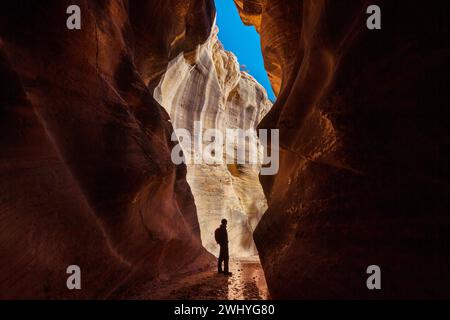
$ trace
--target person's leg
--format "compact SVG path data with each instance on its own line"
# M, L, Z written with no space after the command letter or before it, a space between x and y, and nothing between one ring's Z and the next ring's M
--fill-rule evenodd
M224 272L225 274L229 273L229 259L230 258L226 257L224 259Z
M218 273L223 273L222 268L222 262L224 261L223 256L223 252L222 248L221 248L218 259Z
M227 274L229 273L229 254L228 247L227 245L224 251L224 258L223 256L224 264L224 273Z
M218 259L218 273L223 273L222 268L222 264L223 260L220 256Z

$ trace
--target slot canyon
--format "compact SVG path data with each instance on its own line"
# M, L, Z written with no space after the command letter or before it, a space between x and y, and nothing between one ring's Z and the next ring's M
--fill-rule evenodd
M226 129L254 130L254 138L249 142L255 144L254 149L262 152L257 143L256 127L272 106L263 87L249 74L241 71L236 57L230 52L225 51L217 37L218 27L214 27L209 39L196 50L192 66L182 53L170 63L159 85L155 90L155 98L170 114L174 129L185 129L194 134L195 122L201 124L203 133L210 129L218 129L225 137ZM234 257L247 257L258 256L252 237L254 229L267 208L266 200L258 178L260 167L256 164L237 164L235 155L229 155L234 161L228 164L224 158L223 164L187 164L187 179L194 195L204 248L215 254L219 253L214 237L214 232L222 218L228 219L229 247L230 255ZM192 149L192 141L186 142L181 141L183 151ZM246 153L250 152L251 147L246 147ZM201 140L206 147L208 141ZM235 144L233 150L238 149ZM228 156L225 151L223 157Z
M259 32L265 67L277 99L273 104L262 86L240 67L234 54L225 50L217 37L215 1L211 0L49 0L44 2L2 1L0 9L0 299L127 299L172 298L192 297L181 288L162 288L162 282L187 283L205 299L247 298L241 293L218 292L212 298L206 286L228 285L235 280L203 278L214 270L218 248L212 235L223 217L229 219L230 255L240 259L230 265L268 289L268 294L258 293L259 298L290 299L349 299L450 298L450 188L449 61L450 52L448 16L450 5L420 7L415 1L361 0L233 0L243 22ZM259 175L260 165L175 165L171 158L173 131L181 127L191 130L197 121L205 128L254 129L280 129L280 167L276 176ZM383 29L374 31L366 28L366 8L373 3L383 8ZM383 273L383 289L372 291L366 288L366 267L379 264ZM82 9L82 30L66 29L66 7L75 4ZM81 266L83 290L66 290L67 266Z

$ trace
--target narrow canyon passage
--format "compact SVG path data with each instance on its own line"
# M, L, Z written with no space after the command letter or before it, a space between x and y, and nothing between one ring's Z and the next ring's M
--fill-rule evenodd
M175 131L172 140L179 144L179 151L172 151L172 159L179 154L187 168L187 179L194 197L200 228L202 244L211 254L216 255L219 249L214 238L214 232L222 219L227 219L230 256L237 258L248 258L258 255L253 239L253 233L267 207L267 202L259 178L263 157L264 147L258 138L257 126L272 107L267 91L245 68L234 53L226 50L220 39L220 29L217 21L219 14L206 42L198 46L193 54L181 53L169 62L168 66L160 81L153 91L154 98L168 113ZM249 54L262 57L260 46L256 44ZM238 14L237 8L231 4L235 17L244 28ZM259 44L259 38L255 31L253 41ZM238 44L246 40L239 39Z
M450 200L449 51L448 5L427 5L409 0L376 0L383 13L383 29L374 31L366 26L368 1L286 0L76 0L81 13L82 30L67 29L67 8L76 4L69 0L39 1L14 0L0 2L0 250L0 299L86 299L183 297L220 299L267 298L260 264L248 259L258 254L272 299L410 299L450 298ZM198 142L200 135L213 128L253 130L253 147L259 147L255 129L279 130L279 166L275 175L260 175L258 165L200 164L177 165L170 156L179 139L172 139L173 129L188 129ZM251 26L259 33L264 65L276 103L253 72L251 61L238 62L224 38L217 38L220 8L226 3L239 15L234 21ZM220 252L213 233L224 217L228 220L230 246L232 278L216 276L215 256ZM384 281L381 291L366 288L367 266L381 266ZM80 270L81 290L67 287L68 271L75 266ZM231 32L229 39L238 43L245 32Z
M207 42L197 48L193 61L181 54L171 61L159 84L154 91L154 97L168 112L187 165L187 179L194 197L200 226L202 244L209 252L216 254L218 249L214 236L214 231L219 225L222 218L227 219L230 244L230 255L236 257L250 257L257 254L252 236L253 232L267 207L267 203L259 179L261 162L249 163L250 155L256 155L260 159L264 150L257 137L256 127L272 106L265 89L249 74L240 70L239 62L234 54L224 49L218 38L219 29L215 27ZM245 148L245 163L238 163L236 152L241 147ZM240 130L248 136L232 136L228 134L229 130ZM207 156L214 157L214 163L207 162ZM211 143L214 148L211 153Z
M221 30L237 32L232 26L218 23L230 16L220 16L220 12L229 14L233 11L235 21L241 28L248 29L241 21L236 6L231 2L226 8L219 8L211 34L206 42L198 46L194 54L181 53L171 61L153 93L154 98L169 114L176 136L171 136L179 146L187 168L187 179L195 201L200 229L202 245L217 258L219 247L214 238L215 231L224 217L228 222L228 244L231 260L230 271L234 274L228 278L218 274L216 265L211 264L211 270L184 274L153 283L156 290L146 289L142 298L161 299L267 299L269 293L252 234L268 206L259 178L264 148L257 136L257 126L272 107L267 88L259 83L233 52L227 51L220 39ZM262 54L257 33L253 30L252 38L242 38L234 45L252 49L246 53L254 59L259 55L261 62L260 69L265 73L262 61ZM229 136L229 130L241 130L245 135ZM240 147L243 151L245 162L238 162ZM206 161L205 155L214 159L214 164ZM254 42L253 46L243 45L245 41ZM249 160L256 155L256 163Z

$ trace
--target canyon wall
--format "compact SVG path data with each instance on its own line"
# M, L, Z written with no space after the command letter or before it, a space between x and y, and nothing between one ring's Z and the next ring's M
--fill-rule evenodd
M190 159L187 165L187 179L191 187L197 208L203 246L218 256L219 248L214 238L214 231L220 224L222 218L228 219L229 248L231 257L245 257L258 255L252 237L254 229L268 206L258 178L261 164L255 163L238 164L235 152L239 146L245 146L246 159L253 148L262 159L262 147L257 140L256 127L272 105L265 90L255 79L245 72L241 72L237 58L230 52L225 51L217 38L217 28L206 43L200 46L191 58L181 54L170 63L167 70L154 94L155 98L170 114L174 128L187 130L192 138L188 140L179 137L184 154ZM215 140L206 134L211 129L217 130L225 138L218 150L210 150L209 153L217 159L216 163L207 164L203 161L195 162L195 155L201 156L200 151L208 152L207 147ZM226 135L226 129L238 129L249 130L250 140L244 142L242 137L232 143ZM201 149L194 149L195 139L200 139ZM226 148L226 143L230 144L231 153ZM227 155L231 161L226 161Z
M25 1L2 1L0 8L0 299L97 298L117 297L120 292L130 289L135 281L154 279L160 275L169 276L181 269L185 271L208 266L213 257L201 246L199 226L194 201L187 181L185 165L174 166L170 158L172 126L168 115L155 100L147 86L159 81L169 62L181 52L189 52L208 39L214 21L215 11L213 2L208 0L132 0L113 0L107 1L77 0ZM66 286L66 267L77 264L81 268L82 290L69 291ZM81 30L67 30L66 25L68 5L78 5L81 9Z
M283 298L450 298L450 266L450 169L449 82L450 52L448 15L449 4L415 1L235 0L243 21L254 25L260 33L266 68L278 99L259 127L280 129L281 156L279 173L274 177L261 177L269 207L254 234L272 297ZM371 30L366 27L366 8L373 3L379 5L382 12L382 30ZM371 265L380 265L382 290L368 290L366 286L366 268Z

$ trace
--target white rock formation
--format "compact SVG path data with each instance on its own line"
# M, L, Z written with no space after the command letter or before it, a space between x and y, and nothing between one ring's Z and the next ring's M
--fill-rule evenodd
M207 129L218 129L225 135L226 129L239 128L252 131L252 145L258 154L263 152L256 135L256 126L272 106L265 90L251 75L241 71L236 57L230 52L225 51L217 37L218 28L215 28L208 41L197 49L194 58L187 59L182 53L170 63L164 76L154 92L155 99L168 111L175 129L186 129L194 135L194 122L201 122L203 134ZM214 231L219 225L222 218L228 219L228 226L230 255L234 257L245 257L257 254L252 237L253 231L267 207L266 200L258 179L260 164L227 164L224 160L224 164L188 164L188 173L187 178L195 198L200 226L203 246L217 256L219 248L214 239ZM191 151L189 143L181 139L181 145L185 153ZM253 149L246 147L247 155ZM203 141L203 147L208 144Z

